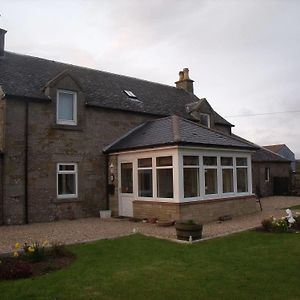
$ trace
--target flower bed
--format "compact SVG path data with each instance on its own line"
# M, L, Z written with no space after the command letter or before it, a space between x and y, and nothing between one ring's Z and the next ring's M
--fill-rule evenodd
M262 227L265 231L270 232L277 232L281 233L288 232L296 232L300 231L300 215L294 217L295 222L291 223L289 222L287 217L283 217L278 219L272 216L270 218L262 220Z
M64 245L55 244L45 248L46 243L40 244L36 243L30 244L25 243L22 248L19 243L16 243L14 252L12 257L0 257L0 280L12 280L31 277L38 276L51 272L58 270L69 265L74 261L75 257L71 252L66 249Z

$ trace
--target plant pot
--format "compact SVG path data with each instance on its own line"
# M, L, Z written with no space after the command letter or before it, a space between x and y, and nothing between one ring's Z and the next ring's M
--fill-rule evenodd
M198 240L202 238L202 234L203 226L202 224L192 224L182 221L177 221L175 224L177 239L189 241L190 239L190 235L192 238L192 240Z
M101 210L99 211L100 215L100 218L103 219L110 218L111 216L111 210Z

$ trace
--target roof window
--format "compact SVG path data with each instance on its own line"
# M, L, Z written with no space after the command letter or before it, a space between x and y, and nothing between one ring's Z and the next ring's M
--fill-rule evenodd
M128 90L124 90L124 91L128 97L135 99L137 99L137 97L133 92Z

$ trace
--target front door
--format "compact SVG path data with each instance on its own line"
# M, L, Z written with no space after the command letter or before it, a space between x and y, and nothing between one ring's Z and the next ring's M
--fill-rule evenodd
M131 162L121 162L120 164L120 168L119 195L119 215L122 216L132 217L133 215L133 203L132 205L133 197L133 163Z

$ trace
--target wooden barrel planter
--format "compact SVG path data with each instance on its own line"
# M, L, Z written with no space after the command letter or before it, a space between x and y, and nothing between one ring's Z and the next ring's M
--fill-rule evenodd
M192 238L192 240L198 240L202 238L202 234L203 226L202 224L197 224L187 221L176 221L175 225L177 237L178 238L176 239L189 241L190 239L190 235Z

